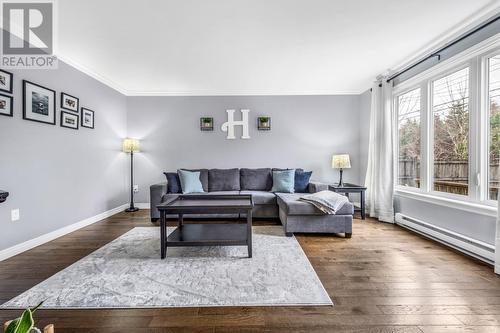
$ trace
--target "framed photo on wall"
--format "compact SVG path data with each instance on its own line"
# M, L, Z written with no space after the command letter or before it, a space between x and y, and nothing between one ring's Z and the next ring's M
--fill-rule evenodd
M70 95L63 92L61 92L61 99L60 104L61 102L61 108L65 109L66 110L74 112L78 112L79 108L79 99L76 97Z
M13 89L12 90L13 84L13 74L4 70L0 70L0 91L6 92L8 93L12 93Z
M204 117L200 118L200 130L203 131L213 131L214 129L214 122L212 117Z
M91 110L83 107L81 109L81 126L84 127L94 129L94 111Z
M0 115L8 116L12 117L13 115L13 97L8 95L0 94Z
M56 123L56 92L53 90L31 82L23 80L23 119L33 121L55 125Z
M77 114L72 113L63 111L61 111L60 122L60 126L73 129L78 130L79 126L79 115Z

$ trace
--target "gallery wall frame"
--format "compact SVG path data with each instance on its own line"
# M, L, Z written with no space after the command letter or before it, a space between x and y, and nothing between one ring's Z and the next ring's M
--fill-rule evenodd
M84 107L82 107L81 110L81 127L89 128L90 129L94 129L94 116L95 112L94 111Z
M10 72L0 69L0 91L5 92L12 94L13 90L13 74Z
M79 98L76 97L63 92L61 92L60 105L61 108L70 111L78 113L79 109Z
M79 129L79 115L71 112L61 111L60 118L60 126L66 128L77 130Z
M23 79L23 119L36 122L56 125L56 92L51 89Z
M6 116L13 117L13 106L14 100L13 102L13 97L8 95L2 94L0 94L0 115Z

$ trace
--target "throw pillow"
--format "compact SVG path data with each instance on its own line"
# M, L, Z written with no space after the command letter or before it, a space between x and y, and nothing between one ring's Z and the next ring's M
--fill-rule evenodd
M273 171L273 186L271 190L273 192L290 193L294 193L294 187L295 169L289 169L291 170Z
M303 171L296 170L295 174L294 185L294 189L296 193L304 193L308 192L308 187L312 173L312 171L307 172Z
M164 172L165 175L167 179L167 193L182 193L181 189L180 180L178 174L174 172Z
M178 170L178 173L183 194L194 193L202 193L204 192L200 178L200 171L195 172L183 170Z

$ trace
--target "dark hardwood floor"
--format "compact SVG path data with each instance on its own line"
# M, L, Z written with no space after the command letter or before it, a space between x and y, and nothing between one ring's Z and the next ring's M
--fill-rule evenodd
M297 238L335 304L335 307L258 307L102 310L39 310L35 316L39 327L54 322L57 333L70 332L422 332L430 333L445 332L500 332L500 280L488 266L407 231L397 226L379 223L369 219L365 221L355 219L353 238L319 235L298 235ZM0 263L0 304L30 288L136 226L151 226L148 217L149 211L144 210L133 214L122 213L58 239ZM19 316L19 311L0 310L0 322Z

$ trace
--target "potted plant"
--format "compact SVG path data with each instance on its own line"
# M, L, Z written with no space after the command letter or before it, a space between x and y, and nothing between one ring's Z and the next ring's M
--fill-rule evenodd
M259 122L259 128L265 129L269 129L270 127L270 117L264 116L258 118Z
M205 128L212 128L213 126L213 118L208 117L205 117L201 118L202 127Z
M29 308L24 311L20 317L5 323L4 328L4 333L40 333L40 330L34 326L34 322L33 315L38 308L44 303L42 302L33 308ZM54 325L49 325L44 328L44 333L54 333Z

